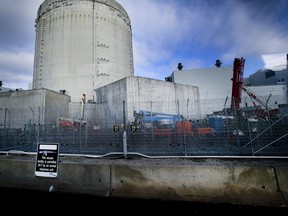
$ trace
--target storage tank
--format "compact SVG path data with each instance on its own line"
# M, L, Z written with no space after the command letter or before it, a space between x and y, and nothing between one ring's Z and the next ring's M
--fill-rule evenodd
M36 31L35 52L33 78L33 89L38 89L45 88L64 93L70 95L72 101L76 102L84 100L91 101L96 101L95 89L104 86L120 79L134 75L131 21L125 9L120 4L113 0L45 0L39 7L35 24Z
M221 116L210 116L209 119L209 123L216 133L217 132L223 132L224 130L224 120L223 118L225 117Z

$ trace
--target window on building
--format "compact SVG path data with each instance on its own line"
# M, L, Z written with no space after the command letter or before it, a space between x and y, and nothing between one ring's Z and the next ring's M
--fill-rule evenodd
M275 76L275 71L271 70L269 70L265 72L265 78L269 78L273 76Z

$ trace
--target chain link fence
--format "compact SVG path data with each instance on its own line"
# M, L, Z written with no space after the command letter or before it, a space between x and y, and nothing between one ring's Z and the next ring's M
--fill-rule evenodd
M112 153L128 153L143 154L151 156L258 156L288 156L288 106L282 102L284 96L269 96L269 101L273 101L273 108L249 102L250 98L242 98L241 109L235 110L230 104L231 98L211 99L200 100L196 103L192 103L188 100L182 101L133 101L142 109L134 110L134 104L127 105L124 100L122 104L115 104L113 109L107 104L91 104L69 107L69 115L64 116L67 112L59 106L45 110L41 107L28 107L0 108L0 151L17 150L31 152L36 152L38 143L60 143L60 154L81 154L102 155Z

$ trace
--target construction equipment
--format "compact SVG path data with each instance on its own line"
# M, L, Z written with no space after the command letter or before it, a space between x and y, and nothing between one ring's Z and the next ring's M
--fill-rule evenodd
M65 129L72 129L77 130L82 126L80 125L85 125L85 126L87 125L87 121L76 119L66 118L62 117L58 117L57 120L57 127L59 127Z
M275 108L271 107L268 103L266 103L254 94L251 90L244 86L242 86L242 90L252 99L256 101L260 104L266 109L268 109L273 110ZM254 104L253 102L254 106L256 106L255 102Z
M133 124L137 125L137 130L143 132L153 133L155 136L162 137L171 137L177 134L183 133L187 135L192 133L192 123L185 119L180 115L163 113L157 112L153 112L142 110L138 112L134 111L134 122Z
M249 89L245 86L244 87L243 82L244 68L245 60L242 56L241 58L235 58L234 61L233 70L232 87L231 109L232 110L239 110L240 108L242 94L242 90L251 98L254 106L256 110L258 117L264 117L271 113L273 114L277 113L277 109L276 109L272 107L266 102L265 102L258 97ZM254 100L264 107L264 109L258 108L260 107L255 104Z

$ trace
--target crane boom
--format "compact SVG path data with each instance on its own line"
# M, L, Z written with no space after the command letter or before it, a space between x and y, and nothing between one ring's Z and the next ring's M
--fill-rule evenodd
M272 107L267 103L266 103L263 101L252 92L251 90L244 86L242 86L243 92L244 90L246 94L251 98L255 100L263 106L263 107L267 109L268 108L271 110L275 109Z

